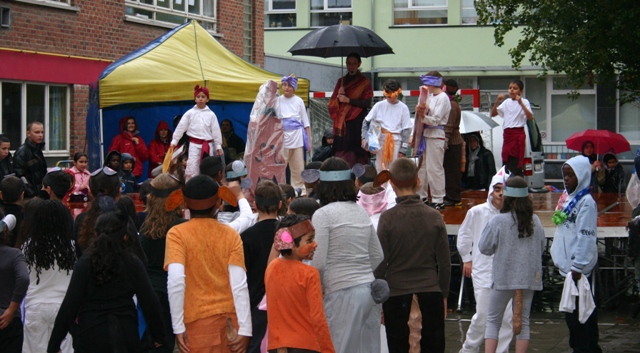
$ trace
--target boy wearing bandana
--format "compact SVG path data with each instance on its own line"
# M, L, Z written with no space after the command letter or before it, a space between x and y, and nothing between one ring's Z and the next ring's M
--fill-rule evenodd
M194 98L196 105L184 114L176 128L170 146L175 148L185 132L188 135L190 140L187 164L185 172L185 177L187 181L191 178L199 174L199 166L203 158L209 155L213 155L214 150L218 156L223 156L222 145L222 137L221 132L217 118L213 111L206 105L209 100L209 91L207 87L201 87L197 84L194 88Z
M199 175L190 179L186 184L184 190L184 201L190 212L191 219L170 229L167 235L164 269L168 271L167 286L173 330L181 352L188 351L192 353L217 351L224 352L245 352L252 332L250 305L242 241L238 233L231 228L217 221L213 216L215 211L219 209L222 201L218 194L218 190L224 190L224 186L219 188L216 182L208 176ZM238 336L231 340L223 333L229 319L238 330Z

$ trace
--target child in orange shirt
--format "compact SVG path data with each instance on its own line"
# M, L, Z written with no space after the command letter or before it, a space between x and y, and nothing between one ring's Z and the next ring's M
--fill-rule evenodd
M299 215L287 215L280 221L274 240L274 246L282 256L269 264L265 274L265 280L269 327L268 332L268 352L274 352L280 348L287 348L289 353L335 353L323 307L321 284L318 270L303 263L304 259L311 260L317 245L314 240L315 231L308 217Z

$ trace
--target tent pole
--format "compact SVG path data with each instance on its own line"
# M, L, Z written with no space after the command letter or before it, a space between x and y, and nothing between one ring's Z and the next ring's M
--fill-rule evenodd
M100 166L101 168L104 164L104 150L103 146L104 144L103 139L104 141L103 132L103 111L101 108L99 111L99 127L100 135L99 140L100 154L99 152L100 160Z

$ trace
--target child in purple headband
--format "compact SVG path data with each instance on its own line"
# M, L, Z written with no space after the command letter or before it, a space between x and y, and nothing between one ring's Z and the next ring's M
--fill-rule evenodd
M422 129L414 129L414 131L423 131L423 136L414 136L413 141L425 140L425 150L422 155L423 161L418 172L418 176L421 182L417 193L424 199L428 198L430 188L431 198L431 205L438 210L444 209L445 183L445 177L443 165L445 146L445 136L444 126L448 121L451 108L450 101L446 93L442 91L442 75L437 71L431 71L419 77L428 90L430 95L427 101L426 107L416 106L416 116L424 110L424 118L420 121L416 119L415 124L424 124Z
M285 162L288 164L291 172L291 185L295 188L301 188L303 195L306 194L304 183L301 177L301 173L304 168L304 155L305 151L309 152L312 146L311 139L309 118L303 100L294 93L298 85L298 80L296 76L292 74L282 77L282 89L284 94L278 98L278 110L277 115L282 121L284 133L283 153Z

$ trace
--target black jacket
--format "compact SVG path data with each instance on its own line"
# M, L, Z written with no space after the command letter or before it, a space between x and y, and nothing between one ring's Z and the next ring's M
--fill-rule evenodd
M42 181L47 172L47 164L42 151L46 143L34 144L27 138L24 144L19 147L14 156L14 171L17 177L24 177L29 184L30 185L25 185L25 196L30 197L37 195L42 186Z
M479 144L477 156L478 158L474 164L474 174L473 178L468 177L469 166L471 159L471 152L467 138L467 145L465 171L463 174L463 180L466 184L466 188L479 190L480 189L489 189L491 180L496 173L496 169L494 157L491 151L490 151L483 146L483 141L479 134L475 133L471 133L478 138Z
M13 166L13 159L11 153L9 153L7 157L1 161L0 162L0 180L1 180L7 175L12 174L14 173Z

